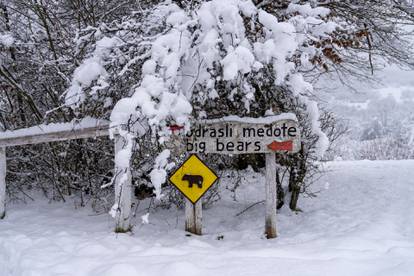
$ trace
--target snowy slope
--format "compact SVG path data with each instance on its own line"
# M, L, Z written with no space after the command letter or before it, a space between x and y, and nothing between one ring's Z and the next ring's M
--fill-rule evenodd
M278 217L279 238L268 241L262 237L264 214L264 204L259 204L238 216L234 216L251 204L262 199L264 189L262 176L248 171L243 172L242 186L237 196L238 202L233 202L229 192L224 192L222 201L203 213L205 235L201 237L187 237L183 231L183 212L174 210L160 210L151 214L149 224L141 224L139 217L144 214L145 210L140 211L133 235L112 234L113 220L107 215L93 216L91 211L85 208L75 210L71 204L48 203L40 200L27 205L17 204L10 206L6 220L0 222L0 275L37 275L41 276L56 275L100 275L104 276L155 275L181 276L210 275L359 275L414 275L414 161L356 161L328 163L326 167L328 173L315 184L313 191L320 191L317 199L303 199L300 206L305 212L296 215L282 209ZM228 182L223 174L223 188ZM217 240L218 235L224 235L223 239Z

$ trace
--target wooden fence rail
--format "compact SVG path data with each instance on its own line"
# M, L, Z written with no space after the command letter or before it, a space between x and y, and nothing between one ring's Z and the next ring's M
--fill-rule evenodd
M4 218L6 214L6 155L7 147L53 142L77 139L94 138L102 136L109 136L110 130L110 122L92 119L88 119L75 123L65 123L59 124L41 125L19 130L13 131L0 132L0 219ZM117 208L117 212L115 230L118 232L124 232L130 230L131 198L131 177L127 177L127 181L122 183L122 188L119 180L115 179L115 200ZM121 150L124 144L121 137L115 134L114 144L115 146L115 154ZM115 176L120 174L118 172L120 169L115 167ZM130 171L128 171L126 176L130 175Z

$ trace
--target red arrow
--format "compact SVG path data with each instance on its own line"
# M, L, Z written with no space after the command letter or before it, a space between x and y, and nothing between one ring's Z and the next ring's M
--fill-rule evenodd
M177 124L169 126L170 129L173 133L173 135L175 131L178 131L184 128L184 126L176 125Z
M267 145L268 148L273 151L292 151L293 149L293 143L290 139L289 141L280 142L276 141L273 141L271 144Z

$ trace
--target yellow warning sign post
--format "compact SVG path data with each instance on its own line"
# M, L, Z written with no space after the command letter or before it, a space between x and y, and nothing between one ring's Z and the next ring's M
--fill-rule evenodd
M218 178L214 171L209 168L197 155L193 154L170 176L169 180L191 203L195 204L207 191L214 183Z
M215 172L208 167L196 154L192 154L187 160L183 162L181 166L169 177L169 181L186 197L186 230L192 233L201 235L201 218L202 214L201 210L202 208L200 199L216 181L218 177Z

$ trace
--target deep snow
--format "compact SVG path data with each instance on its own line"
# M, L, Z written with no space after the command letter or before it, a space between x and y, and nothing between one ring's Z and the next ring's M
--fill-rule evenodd
M319 191L317 198L307 198L300 200L303 213L295 214L283 209L278 215L279 238L272 240L263 239L264 206L260 203L239 216L234 216L251 204L264 198L263 176L249 171L242 172L242 182L235 202L225 187L228 183L226 174L222 174L222 200L211 208L203 211L204 235L187 237L183 229L183 211L159 209L149 215L149 224L142 224L140 217L147 212L142 208L136 219L137 224L132 235L112 233L113 221L107 214L96 216L88 208L74 209L73 204L51 203L41 200L27 204L9 204L7 218L0 222L0 275L37 275L41 276L56 275L100 275L104 276L153 275L183 276L208 275L347 275L414 275L414 161L352 161L334 162L326 164L327 173L313 187L313 191Z

